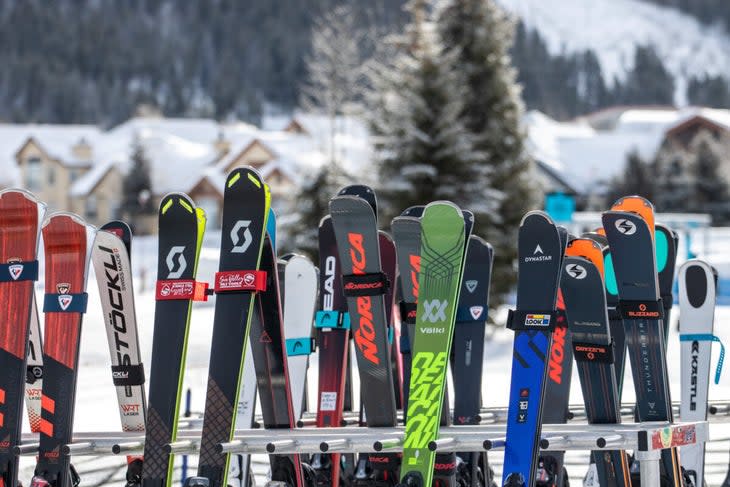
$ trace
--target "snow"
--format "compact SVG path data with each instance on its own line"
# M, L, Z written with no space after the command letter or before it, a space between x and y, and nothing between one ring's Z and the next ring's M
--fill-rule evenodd
M686 103L684 97L687 81L690 77L704 74L730 76L730 38L725 30L718 26L706 26L694 18L675 9L636 0L497 0L507 11L521 18L528 27L536 28L544 38L551 53L572 52L593 49L598 57L606 80L610 82L616 77L621 80L633 65L634 51L637 45L653 45L666 67L677 78L675 101L681 105Z

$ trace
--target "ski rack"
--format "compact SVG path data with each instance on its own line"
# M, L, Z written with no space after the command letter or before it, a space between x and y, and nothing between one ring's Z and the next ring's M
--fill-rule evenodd
M622 449L633 450L640 463L642 485L660 487L660 450L691 444L708 442L709 436L709 422L675 423L655 422L603 425L573 424L543 425L540 448L544 450L611 450ZM245 429L236 431L233 441L217 445L220 453L279 454L402 452L404 437L404 428L345 427L341 428L302 428L290 430ZM439 439L430 443L428 448L435 452L476 451L495 451L504 449L506 431L504 425L474 425L441 427ZM142 453L144 446L144 437L135 432L123 433L98 432L94 433L75 433L73 443L62 447L62 454L74 456L89 455L124 455ZM199 447L201 430L181 430L177 441L164 447L169 453L182 454L195 453ZM37 435L27 434L23 436L23 444L14 448L17 455L36 455L38 446Z

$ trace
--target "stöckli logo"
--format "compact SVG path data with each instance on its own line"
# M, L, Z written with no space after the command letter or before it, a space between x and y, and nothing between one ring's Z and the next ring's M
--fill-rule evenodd
M233 246L230 253L245 253L251 244L252 242L252 236L249 227L252 221L248 220L238 220L231 230L230 235ZM243 241L239 243L240 239L239 234L241 229L244 229L243 234Z
M578 264L569 264L566 268L566 270L570 276L578 280L583 279L587 276L587 272L584 267Z
M170 279L176 279L180 278L187 267L187 263L183 253L185 250L185 246L173 246L170 250L166 258L166 263L169 272L167 278ZM174 257L179 256L176 263Z
M631 235L635 234L637 229L634 223L627 219L618 219L615 223L616 229L621 233L625 235Z

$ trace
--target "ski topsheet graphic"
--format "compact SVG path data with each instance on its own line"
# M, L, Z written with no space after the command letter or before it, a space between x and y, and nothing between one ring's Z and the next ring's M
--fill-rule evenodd
M516 310L510 313L508 325L515 332L505 451L503 471L503 486L532 486L534 482L541 425L541 413L547 369L547 359L556 319L556 302L560 279L565 240L548 215L538 210L526 214L521 223L518 240L519 273Z
M704 261L693 259L686 262L679 270L680 337L681 357L681 393L680 416L683 421L705 421L707 417L707 402L711 367L712 343L720 339L714 335L713 325L716 300L717 271ZM681 447L681 462L687 473L693 480L696 487L704 484L704 444L694 444ZM724 348L721 344L720 360L714 379L717 385L724 355Z
M429 443L438 438L447 368L450 352L462 274L466 235L464 216L459 208L448 202L435 202L427 206L421 219L421 252L415 332L412 354L411 378L401 474L402 481L411 485L430 486L433 480L435 453L428 448Z
M30 325L28 344L26 375L25 380L25 399L30 428L32 432L36 433L40 431L42 384L43 379L42 344L42 335L37 302L34 294L32 298Z
M196 207L189 197L181 193L170 193L161 200L159 213L157 286L152 351L150 367L148 406L142 482L143 487L168 487L172 484L173 456L163 450L164 445L176 440L182 382L186 355L189 324L192 300L203 291L195 280L205 226L205 214L202 209Z
M34 282L38 277L37 249L40 224L46 207L37 201L31 194L21 190L5 190L0 193L0 309L2 313L0 328L0 413L0 487L15 487L18 480L18 457L12 453L12 448L20 442L23 414L23 392L28 392L29 417L32 425L39 426L39 412L30 406L33 401L37 406L40 401L39 389L42 373L40 355L41 351L36 347L40 341L38 320L34 297ZM26 376L29 371L28 377L33 379L33 384L26 384ZM29 342L31 333L34 339Z
M42 231L45 251L45 294L43 310L45 314L44 370L39 454L32 485L40 487L50 484L54 487L68 487L79 482L71 468L69 456L60 454L61 447L72 440L73 419L82 317L86 310L87 298L86 285L89 257L94 228L85 224L78 216L67 213L55 213L44 222Z

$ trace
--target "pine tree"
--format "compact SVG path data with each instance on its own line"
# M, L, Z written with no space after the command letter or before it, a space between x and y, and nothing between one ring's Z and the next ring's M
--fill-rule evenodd
M367 94L368 113L378 162L379 196L385 222L407 207L440 199L450 200L462 207L482 212L487 208L493 208L493 196L482 189L483 176L479 173L484 169L477 164L481 156L474 148L475 138L466 128L462 119L467 91L455 52L446 52L426 15L425 1L413 1L408 5L413 21L406 28L407 35L402 41L396 54L372 65L371 75L372 91Z
M633 151L628 155L623 174L619 177L614 179L610 184L606 198L605 206L607 207L620 198L629 195L638 195L654 202L656 194L655 185L654 167L642 159L636 151Z
M665 142L657 153L653 164L654 168L655 194L653 201L658 211L665 212L686 212L692 196L692 179L690 171L691 157L687 152L669 142Z
M693 179L692 196L690 202L691 210L711 214L714 225L725 224L730 220L730 189L725 175L721 173L721 167L727 163L728 145L727 141L720 141L714 138L710 133L704 131L697 134L691 143L690 150L693 155L691 174Z
M634 66L627 76L622 95L622 102L628 104L661 104L672 105L674 98L674 80L672 76L663 64L655 49L650 46L637 46L634 58Z
M522 108L515 70L511 67L509 54L514 26L492 0L447 0L438 13L438 28L444 43L450 47L449 54L456 56L456 66L464 75L466 91L462 111L459 115L474 140L477 155L478 197L486 203L472 208L475 213L476 232L482 234L496 248L492 284L495 305L515 284L514 263L516 256L516 239L518 227L523 215L537 203L539 191L528 180L531 164L524 151L524 134L520 127Z
M121 210L126 217L133 221L138 217L154 213L154 203L151 198L152 194L152 188L149 162L145 153L144 147L139 139L135 137L132 147L131 166L122 183L123 195Z

